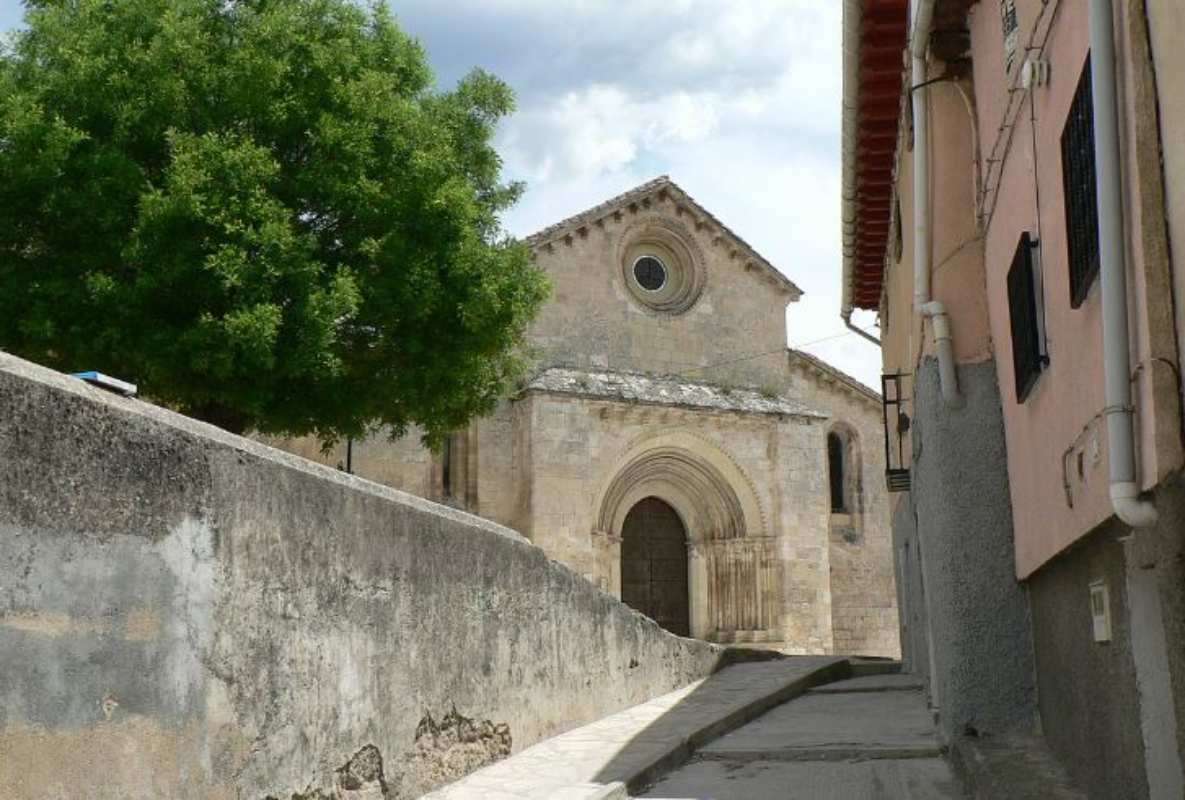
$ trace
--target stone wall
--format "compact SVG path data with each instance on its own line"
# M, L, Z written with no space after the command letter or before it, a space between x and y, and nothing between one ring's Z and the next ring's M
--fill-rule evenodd
M383 780L393 797L412 797L485 761L702 677L717 666L719 647L670 636L503 527L305 461L137 401L120 398L0 353L0 798L286 798L345 788L360 796Z
M659 497L676 509L688 530L691 627L693 636L782 643L788 652L832 653L828 576L827 516L824 453L818 445L824 420L816 416L778 416L616 402L533 391L521 401L531 419L529 475L533 542L611 592L620 593L620 521L630 505L645 496ZM699 463L719 474L741 508L740 537L716 536L713 522L725 513L726 500L708 489L687 493L681 476L668 473L661 461L668 453ZM745 632L736 618L741 605L753 594L769 627ZM657 459L630 478L632 491L617 505L608 497L615 480L654 453ZM733 567L758 562L762 575L758 580L741 580Z
M738 244L716 226L697 225L690 214L678 214L682 201L668 195L649 197L645 208L637 206L586 227L584 235L569 236L535 248L535 261L553 283L553 295L530 328L529 337L544 365L560 364L670 375L690 374L722 383L734 382L760 386L784 372L781 349L786 343L786 307L797 295L772 281L764 271L738 257ZM669 230L685 245L687 266L703 273L703 291L691 307L679 313L662 313L647 307L631 292L622 270L628 266L628 244L634 233L651 228Z
M849 514L832 514L828 522L831 610L835 653L899 657L901 653L889 504L885 481L884 433L880 400L852 380L804 353L788 352L788 384L786 393L817 409L826 409L828 420L817 432L816 449L825 453L827 433L839 432L849 445L852 458L847 477L853 499Z
M413 429L404 437L395 440L381 430L349 444L340 441L326 450L315 437L258 437L262 443L343 471L349 466L353 473L390 487L422 497L431 498L433 489L433 462L431 452L421 445L420 430Z

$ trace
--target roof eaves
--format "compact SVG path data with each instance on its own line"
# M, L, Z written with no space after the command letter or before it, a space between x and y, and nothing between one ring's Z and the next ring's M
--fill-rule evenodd
M842 112L843 210L843 294L840 313L846 318L854 308L877 309L883 288L884 257L889 243L893 214L894 166L899 145L905 49L908 35L908 12L905 0L846 0L844 8L844 88Z
M780 395L770 396L756 389L728 387L706 381L688 379L677 376L666 376L601 369L552 366L541 371L525 384L516 396L534 393L577 396L592 399L639 404L693 408L706 410L794 417L825 419L827 415Z

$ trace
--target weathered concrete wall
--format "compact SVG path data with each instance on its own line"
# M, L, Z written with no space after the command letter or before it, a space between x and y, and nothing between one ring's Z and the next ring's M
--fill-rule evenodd
M1185 795L1181 743L1185 741L1185 693L1179 689L1185 678L1185 494L1178 478L1154 497L1162 518L1155 528L1133 531L1113 519L1037 572L1027 583L1032 601L1035 651L1042 722L1047 741L1080 785L1091 788L1091 797L1110 798L1179 797ZM1104 580L1110 598L1111 640L1104 643L1094 641L1089 586Z
M912 500L916 508L921 569L932 654L931 700L939 709L941 731L948 736L963 734L968 725L981 732L996 732L1031 720L1035 703L1030 614L1025 593L1014 577L1011 515L1000 404L993 361L958 366L959 386L967 402L961 410L948 409L942 403L936 359L926 358L916 375L913 437Z
M1046 740L1079 785L1092 787L1092 797L1133 798L1148 797L1139 724L1139 702L1132 658L1125 586L1123 545L1104 533L1088 538L1077 547L1054 560L1027 582L1032 600L1034 637L1041 714ZM1112 611L1112 639L1106 646L1093 643L1089 584L1096 579L1107 581Z
M249 798L311 796L319 789L374 787L380 764L392 797L410 797L492 757L678 687L713 670L721 651L714 646L670 636L507 530L494 524L318 466L137 401L120 399L13 357L0 357L0 798Z

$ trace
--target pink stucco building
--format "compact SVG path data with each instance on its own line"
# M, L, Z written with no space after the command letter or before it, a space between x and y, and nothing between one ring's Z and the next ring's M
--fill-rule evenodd
M905 398L885 417L894 493L894 532L904 647L910 668L927 676L931 702L951 739L969 732L1042 731L1050 747L1091 797L1185 797L1185 487L1183 483L1181 337L1185 330L1185 48L1185 4L1171 0L845 0L844 314L877 312L888 396Z

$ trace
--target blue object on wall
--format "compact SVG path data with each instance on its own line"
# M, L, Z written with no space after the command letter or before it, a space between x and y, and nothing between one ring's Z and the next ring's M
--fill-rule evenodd
M133 397L137 395L137 388L135 384L112 377L96 371L83 371L85 372L74 373L72 377L78 378L99 387L127 397Z

